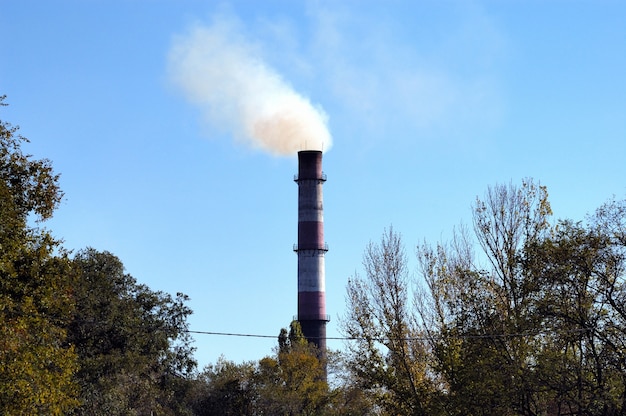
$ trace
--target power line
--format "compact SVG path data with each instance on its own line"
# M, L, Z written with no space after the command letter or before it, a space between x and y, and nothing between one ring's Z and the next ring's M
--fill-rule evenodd
M424 335L412 337L390 337L382 336L378 337L374 336L368 337L325 337L324 340L353 341L372 341L382 343L386 341L417 341L426 342L435 340L452 339L460 339L464 340L475 339L504 339L530 337L544 335L548 335L552 333L565 334L571 334L588 332L596 330L588 326L587 328L575 328L563 331L550 331L546 329L535 331L530 331L515 333L487 334L450 334L442 335L440 334ZM174 332L193 334L219 336L271 339L278 339L278 335L274 335L243 333L191 330L178 330ZM74 321L76 322L94 324L98 324L97 321L86 320ZM161 329L153 328L153 332Z
M188 331L181 331L184 332L195 334L209 335L226 336L242 337L261 338L279 338L275 335L266 335L252 334L234 333L216 332L204 331L200 331L186 330Z
M389 341L429 341L436 338L441 339L448 338L461 339L465 339L514 338L527 337L545 335L550 332L545 330L543 331L501 334L479 334L451 335L443 336L439 335L428 337L429 336L409 337L400 338L382 337L326 337L325 340L355 341L364 340L370 340L378 342ZM222 336L243 337L255 338L278 339L278 335L266 335L256 334L234 333L207 331L198 331L188 330L183 332L194 334ZM594 328L578 328L565 331L560 331L561 334L566 333L579 333L591 331Z
M269 338L278 339L278 335L265 335L255 334L233 333L220 332L204 331L198 331L188 330L183 332L195 334L209 335L224 336L244 337L259 338ZM326 337L325 340L357 340L361 338L339 337Z

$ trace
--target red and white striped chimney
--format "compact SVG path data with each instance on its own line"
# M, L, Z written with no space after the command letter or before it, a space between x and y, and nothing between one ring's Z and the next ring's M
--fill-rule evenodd
M298 256L298 317L304 336L318 347L321 356L325 356L326 346L326 327L329 317L326 313L325 286L325 254L328 250L324 240L323 213L323 201L322 186L326 179L322 169L322 151L298 151L299 171L295 180L298 185L298 244L294 248Z

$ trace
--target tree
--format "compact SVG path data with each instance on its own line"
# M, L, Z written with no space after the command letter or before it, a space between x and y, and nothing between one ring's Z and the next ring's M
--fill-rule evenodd
M429 371L428 349L423 341L423 335L417 328L410 309L407 259L401 237L391 228L383 234L380 244L370 243L365 251L363 262L365 277L355 276L349 280L347 288L347 314L341 324L345 335L353 340L348 346L348 368L353 374L357 385L375 397L377 404L389 414L402 415L412 415L429 414L434 391Z
M193 388L188 400L194 415L199 416L250 416L259 414L257 411L258 393L256 384L254 380L257 369L257 363L249 362L238 364L220 357L217 362L206 367L193 382Z
M418 257L428 290L417 304L423 323L430 336L436 372L441 376L443 397L448 414L493 415L616 415L625 413L626 370L625 315L626 288L624 284L626 253L624 241L626 201L612 201L602 206L590 220L590 225L563 219L552 227L547 219L551 213L546 189L526 180L521 186L497 186L488 190L484 201L478 200L474 208L474 233L482 254L475 257L471 240L465 229L457 232L451 244L432 247L426 244L418 248Z
M626 256L624 235L626 216L626 202L613 200L598 209L588 225L567 220L560 221L551 236L527 247L529 261L527 265L528 272L540 279L542 290L538 303L538 309L546 332L543 336L543 347L537 357L537 377L543 388L550 392L550 405L560 414L579 412L589 415L606 415L621 414L626 411L624 391L626 391L626 346L623 341L626 334L626 322L624 313Z
M325 379L325 368L319 358L318 351L314 344L308 343L297 321L293 321L288 329L282 328L278 337L278 345L275 355L267 356L258 361L237 364L222 357L214 364L207 366L193 382L193 388L188 401L194 415L202 416L219 415L305 415L328 416L361 416L378 414L373 411L374 407L364 391L348 382L330 389ZM335 368L338 361L333 360L336 354L330 350L329 356L334 362L330 367Z
M282 329L279 336L279 345L276 357L266 357L260 360L255 380L259 393L258 409L262 409L260 414L289 416L296 415L318 415L323 414L329 401L329 395L328 386L325 380L325 367L319 358L319 354L314 344L309 344L303 334L299 322L293 321L290 325L290 330Z
M0 120L0 413L13 415L114 414L185 414L186 410L182 404L189 385L188 377L195 367L186 319L191 311L184 303L189 299L181 293L174 297L139 284L125 272L119 259L109 253L86 249L70 260L69 253L40 224L51 216L63 196L49 160L38 160L22 152L22 144L29 141L18 133L18 128Z
M137 284L136 280L124 271L124 267L120 260L109 252L99 252L90 248L79 252L71 262L78 278L74 290L77 308L73 319L69 326L69 340L76 345L80 366L77 376L81 389L81 404L77 414L149 414L153 412L160 414L181 414L186 410L180 407L188 386L188 377L195 367L186 320L191 311L185 304L188 298L181 293L175 298L162 292L154 292L144 285Z
M49 219L62 197L58 184L58 175L54 174L50 162L45 159L37 160L22 152L22 144L28 142L11 124L0 120L0 413L15 415L48 414L61 415L76 405L75 388L72 377L77 365L74 348L66 342L66 326L74 307L71 292L71 277L68 258L58 242L45 230L32 227L27 223L31 218L39 222ZM4 96L0 96L0 106L4 106Z
M608 390L606 383L611 370L599 352L603 349L595 329L602 320L599 293L594 271L599 260L598 252L604 244L602 239L589 233L579 224L575 224L570 221L561 221L554 235L528 247L527 252L530 260L527 268L530 274L539 278L542 290L537 303L539 316L545 332L542 336L542 343L536 352L536 379L549 394L549 404L561 412L580 412L583 408L587 414L601 414L596 407L598 403L608 404L602 397Z
M599 208L587 224L565 220L550 224L551 211L546 188L526 179L521 186L499 185L488 189L483 199L477 199L473 209L473 235L465 226L455 230L451 243L433 245L425 243L416 248L424 286L408 279L407 263L399 236L391 231L384 234L380 245L368 245L364 258L365 278L357 276L349 280L347 293L349 311L342 327L351 339L347 364L352 374L352 382L374 396L385 414L560 416L570 415L609 416L626 414L626 236L626 201L610 201ZM413 306L408 301L412 282L418 287Z
M590 220L590 227L594 233L601 236L606 245L598 252L600 260L594 270L594 274L600 295L598 304L602 319L595 327L597 336L603 342L605 355L608 350L610 359L607 366L616 373L611 384L607 383L611 406L616 409L615 414L626 413L626 351L626 295L626 199L618 200L612 199L597 209L594 216Z
M9 123L0 120L0 178L7 189L3 197L12 199L14 214L25 221L30 214L34 214L38 220L42 221L50 218L63 197L63 193L58 184L59 175L54 173L51 163L48 159L33 159L31 155L23 153L21 147L24 142L28 144L29 140L18 133L19 127L13 126ZM6 96L2 95L0 99L0 107L5 106L4 100Z
M423 295L418 307L427 332L432 333L431 342L438 373L443 377L447 405L457 414L534 415L540 412L541 402L535 388L532 367L538 340L532 336L540 327L535 312L536 300L540 290L534 275L529 275L524 268L524 247L543 238L550 232L549 219L551 212L546 188L535 184L532 180L525 180L520 187L513 185L497 185L488 189L483 200L477 199L473 212L473 231L481 251L480 256L475 256L473 243L468 231L464 228L456 232L450 245L439 244L435 249L427 244L418 247L417 254L428 292Z

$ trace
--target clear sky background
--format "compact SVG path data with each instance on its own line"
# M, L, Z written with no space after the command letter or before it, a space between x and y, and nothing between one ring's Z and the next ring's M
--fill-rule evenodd
M231 81L219 71L234 71L227 49L246 55L318 109L322 109L334 144L324 155L325 236L330 248L326 257L328 336L340 336L338 320L345 311L345 286L349 277L360 270L363 250L369 241L377 241L389 225L402 234L413 267L415 246L425 240L432 243L448 238L454 225L471 223L471 203L490 186L531 177L547 186L555 217L581 220L609 198L626 196L626 3L622 1L400 1L332 1L60 0L54 1L0 0L0 92L11 106L0 109L0 119L22 126L20 132L31 140L28 152L52 160L66 196L48 227L73 251L89 246L118 255L134 278L154 289L191 296L191 330L276 336L297 312L297 258L291 249L297 240L297 156L277 156L246 142L227 102L201 98ZM216 361L220 355L237 362L262 358L277 344L276 339L194 335L200 366ZM175 51L198 31L221 38L221 55L204 52L211 65L199 64L198 83L217 75L217 83L202 84L194 98L181 87L181 72ZM342 349L342 341L330 341L330 348Z

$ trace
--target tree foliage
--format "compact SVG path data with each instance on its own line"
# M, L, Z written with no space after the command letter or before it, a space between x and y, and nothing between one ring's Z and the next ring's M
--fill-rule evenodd
M50 162L24 153L21 146L29 141L18 133L20 129L0 120L0 413L9 415L62 414L118 415L147 414L185 414L184 399L190 375L195 366L186 320L191 311L185 304L187 297L181 294L174 297L139 284L123 270L122 262L110 253L86 249L73 258L50 233L38 225L51 217L63 195Z
M152 291L147 286L138 284L134 278L125 272L122 262L111 253L85 249L75 256L72 263L78 277L75 287L75 294L77 309L69 328L69 339L76 347L81 367L77 374L81 389L81 407L77 410L81 414L149 414L153 412L160 414L181 414L182 410L179 406L184 396L188 377L195 367L186 319L191 311L185 304L187 297L179 293L175 299L168 294Z
M193 381L192 391L188 398L189 406L195 416L251 416L256 414L258 393L254 382L256 367L255 362L248 362L237 364L220 357L216 363L208 365Z
M3 191L3 197L12 199L13 213L24 219L31 214L35 214L41 221L50 218L63 197L63 194L58 184L59 175L54 173L51 163L48 159L33 159L31 155L22 153L22 145L29 140L19 133L19 127L13 126L8 122L0 121L0 179L6 188L6 192ZM4 100L6 96L2 95L0 99L0 107L5 106Z
M416 248L421 280L410 279L400 237L391 230L386 232L378 245L371 244L365 249L364 262L365 277L352 277L347 286L348 311L342 327L349 338L347 363L354 382L376 397L379 408L386 414L473 415L626 415L626 274L626 201L611 200L599 208L585 223L562 220L552 223L547 189L527 179L521 185L495 185L473 205L473 228L458 227L449 243L421 244Z
M290 325L289 333L284 328L279 335L279 347L276 357L266 357L260 360L256 377L256 381L260 395L259 403L265 414L292 416L290 415L320 415L328 402L328 386L325 380L325 368L314 345L308 343L302 332L299 322L293 321Z
M426 243L417 248L418 259L428 290L417 307L428 331L432 334L431 343L437 370L446 382L446 406L474 414L535 414L538 405L530 393L533 375L530 366L533 361L532 353L538 346L531 335L541 328L534 312L539 289L533 276L529 275L524 267L524 247L544 237L549 231L549 218L551 212L546 189L527 179L520 188L514 185L498 185L487 190L484 199L477 199L473 209L473 231L481 254L476 257L470 233L464 228L456 232L452 243L447 246L440 244L434 248Z
M69 260L57 241L47 231L28 226L29 216L42 221L49 218L62 196L57 180L47 159L38 160L22 152L22 144L28 140L20 135L17 128L0 120L0 413L15 415L45 414L56 415L62 414L75 405L76 387L72 377L78 365L75 350L66 340L66 327L74 308ZM4 98L0 97L1 107Z
M222 357L214 364L207 366L195 380L189 402L194 415L204 416L221 415L288 416L293 415L342 416L375 414L370 412L371 403L365 396L362 390L350 385L343 385L331 388L325 380L325 369L315 346L307 342L297 321L292 321L289 330L281 329L278 339L278 346L274 355L264 357L258 361L237 364Z
M350 279L347 288L348 314L341 324L346 335L354 340L348 344L348 367L353 372L357 385L375 397L379 406L389 414L402 415L425 415L433 394L433 381L430 376L426 345L422 341L422 335L411 315L409 293L409 276L406 256L400 235L389 229L383 236L379 245L370 243L365 251L363 263L365 277L355 276Z

